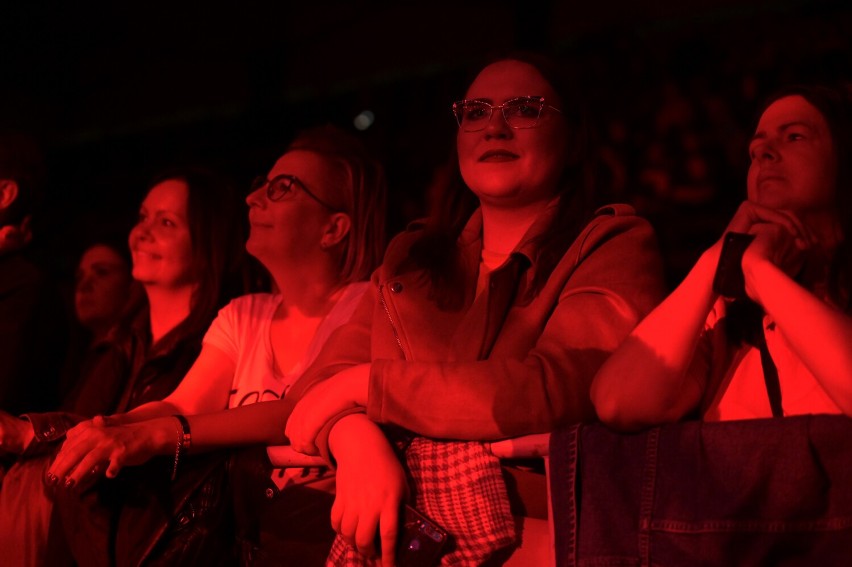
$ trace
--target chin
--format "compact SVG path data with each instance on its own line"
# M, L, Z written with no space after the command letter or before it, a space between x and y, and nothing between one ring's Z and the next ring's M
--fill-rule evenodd
M490 183L481 183L476 185L476 188L471 188L472 192L481 200L489 200L496 201L517 198L520 194L520 190L515 184L497 183L492 182Z
M152 283L155 283L157 279L156 274L154 274L149 270L142 268L133 268L132 275L133 279L145 285Z

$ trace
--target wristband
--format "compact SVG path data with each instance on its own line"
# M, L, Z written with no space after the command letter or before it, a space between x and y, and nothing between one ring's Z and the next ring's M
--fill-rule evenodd
M191 433L189 423L185 416L178 414L172 415L179 421L178 436L175 450L175 454L171 476L171 480L174 481L176 477L179 462L181 457L187 454L191 446Z
M742 257L747 248L754 239L754 235L745 233L727 232L724 237L722 249L713 281L713 291L725 297L736 299L748 299L745 289L745 282L742 267Z

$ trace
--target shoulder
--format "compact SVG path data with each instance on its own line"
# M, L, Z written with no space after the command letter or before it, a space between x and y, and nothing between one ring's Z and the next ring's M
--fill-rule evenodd
M219 315L228 315L232 316L237 315L259 315L275 309L280 301L280 296L276 294L266 293L255 293L237 297L233 299L224 307L220 310Z
M271 321L280 301L280 295L265 293L243 295L232 300L220 310L205 335L205 341L210 340L223 333L226 335L236 337L260 328L266 321Z
M561 258L556 271L585 285L604 286L611 289L619 289L621 293L643 298L643 302L647 301L649 309L663 297L665 291L662 259L656 237L649 222L636 214L631 206L617 204L600 208Z
M382 264L382 268L393 271L409 258L410 249L425 235L427 225L425 219L420 219L409 223L405 229L392 238L387 247Z
M390 251L399 248L407 249L424 235L427 227L427 219L419 219L409 223L404 230L392 238L387 249Z
M614 203L602 206L595 211L594 215L587 228L601 225L604 226L621 226L644 225L650 227L650 223L645 219L637 214L636 210L631 205L620 203Z
M580 245L582 250L594 250L604 243L611 243L615 240L625 247L630 248L649 246L657 251L657 244L654 231L650 223L645 219L637 214L634 208L629 205L617 203L606 205L597 209L594 216L581 232L576 241Z

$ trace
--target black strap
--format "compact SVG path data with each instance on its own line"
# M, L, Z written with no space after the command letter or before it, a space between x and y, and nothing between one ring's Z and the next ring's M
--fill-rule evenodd
M764 333L761 330L758 348L759 346L764 379L771 408L773 417L783 417L782 397L777 368L772 358L767 345Z
M781 391L777 368L772 358L767 345L763 321L764 313L761 307L753 301L747 300L739 300L731 303L728 307L727 319L729 336L739 343L743 341L759 349L764 380L773 417L783 417L783 412Z

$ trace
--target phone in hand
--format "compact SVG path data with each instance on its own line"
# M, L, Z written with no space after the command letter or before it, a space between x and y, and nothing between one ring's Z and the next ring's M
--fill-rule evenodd
M748 299L745 289L745 282L742 267L742 258L746 249L754 239L754 235L745 233L727 232L724 237L722 250L712 284L713 291L725 297L736 299Z
M403 513L403 519L396 548L396 564L402 567L432 567L438 564L441 552L448 540L448 534L444 529L409 505L405 505Z

